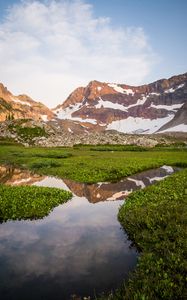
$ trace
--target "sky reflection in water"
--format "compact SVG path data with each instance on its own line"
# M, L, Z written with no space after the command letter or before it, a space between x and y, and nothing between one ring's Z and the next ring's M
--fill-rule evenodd
M9 177L6 170L0 169L0 179L4 178L5 170L7 180L3 183L16 185L23 184L31 184L53 186L64 188L73 192L74 196L69 202L59 206L47 217L42 220L9 222L0 224L0 299L36 299L69 299L72 294L87 296L105 291L109 291L113 288L117 287L133 268L136 264L137 258L136 250L131 247L126 235L120 227L117 217L118 209L124 200L110 201L116 199L124 199L124 195L134 190L152 183L174 172L173 168L167 166L155 170L147 171L116 183L101 183L93 185L89 185L78 183L68 180L62 180L55 178L33 175L27 171L24 175L21 170L11 170Z

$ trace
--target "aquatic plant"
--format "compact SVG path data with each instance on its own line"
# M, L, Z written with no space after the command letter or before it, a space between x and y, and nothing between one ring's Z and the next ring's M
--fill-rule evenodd
M0 221L28 219L35 219L42 218L50 213L51 210L56 206L67 201L73 195L69 192L60 189L54 188L41 187L33 186L18 186L14 187L10 186L0 185Z

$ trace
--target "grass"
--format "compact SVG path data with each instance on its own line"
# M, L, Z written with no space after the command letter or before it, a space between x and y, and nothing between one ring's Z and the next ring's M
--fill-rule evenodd
M150 149L148 148L136 145L95 145L90 147L90 150L95 151L147 151Z
M20 167L24 168L33 169L40 174L58 176L58 177L71 179L80 182L94 183L102 181L116 181L126 176L129 176L147 169L156 168L165 164L170 165L187 166L187 150L185 149L179 151L167 149L162 150L132 151L92 151L89 147L73 148L57 148L53 149L45 148L37 148L33 147L29 148L25 148L21 146L16 146L0 145L0 163L5 164L15 164ZM106 146L113 150L113 146Z
M128 234L130 239L132 240L141 253L139 259L136 269L131 275L128 281L110 297L104 297L99 299L153 300L172 300L187 299L187 169L184 170L169 177L163 181L139 191L132 193L120 209L118 216L120 222Z
M23 186L13 187L2 185L0 185L0 221L14 220L27 219L35 219L42 218L48 215L53 208L58 205L65 202L73 195L69 192L54 188L50 188L33 186Z

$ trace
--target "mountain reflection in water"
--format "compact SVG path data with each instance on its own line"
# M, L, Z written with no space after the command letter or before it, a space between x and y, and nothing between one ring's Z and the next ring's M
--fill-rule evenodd
M25 221L11 221L0 224L0 299L7 300L37 300L41 299L50 300L62 300L70 299L71 295L88 296L94 296L118 287L134 268L137 262L137 253L135 248L131 247L131 243L126 234L121 228L117 218L119 208L127 194L162 179L178 169L165 166L129 177L114 183L105 183L89 184L79 183L66 179L62 180L54 177L37 175L25 170L2 166L0 166L0 182L9 185L35 185L61 188L72 191L74 197L70 201L57 207L45 218L41 220Z
M114 183L107 182L103 182L94 184L81 183L77 182L67 179L62 179L50 176L43 176L35 174L27 170L14 169L10 167L0 166L0 182L9 185L32 185L61 188L70 191L75 195L79 197L85 197L88 201L92 203L96 203L102 201L118 200L122 200L133 191L140 189L152 184L157 181L161 180L179 169L178 167L163 166L159 168L145 171L135 175L126 178Z

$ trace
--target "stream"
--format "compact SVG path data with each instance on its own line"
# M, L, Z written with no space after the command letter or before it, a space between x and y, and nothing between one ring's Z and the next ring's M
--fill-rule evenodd
M41 220L23 221L10 221L0 224L0 300L36 300L40 299L51 300L64 300L78 297L98 295L103 292L107 292L118 287L128 275L136 266L138 254L135 248L131 244L117 219L118 210L127 195L133 191L137 190L161 180L179 169L174 167L166 166L152 170L145 171L133 176L128 177L115 183L107 183L87 184L75 182L68 179L63 180L55 177L34 174L29 171L4 166L0 166L0 182L7 185L33 185L63 188L73 193L73 198L68 202L57 207L46 217Z

